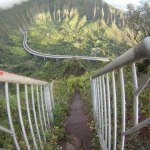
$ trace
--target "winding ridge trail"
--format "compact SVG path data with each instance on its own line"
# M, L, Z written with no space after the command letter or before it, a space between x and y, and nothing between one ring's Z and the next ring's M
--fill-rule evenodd
M91 150L91 144L92 134L88 125L87 126L88 118L88 117L86 113L85 112L85 106L81 99L80 94L77 92L74 97L74 98L70 107L70 110L69 115L66 121L66 132L71 136L72 140L71 144L69 143L64 144L63 148L61 149L66 150Z
M81 59L91 61L99 61L108 62L109 60L109 58L101 57L84 56L80 56L66 55L55 55L42 53L32 49L28 46L27 31L25 27L23 28L20 29L20 30L22 33L24 37L23 42L23 48L29 53L35 56L44 58L44 59L48 58L46 59L50 58L49 59L55 58L53 59Z

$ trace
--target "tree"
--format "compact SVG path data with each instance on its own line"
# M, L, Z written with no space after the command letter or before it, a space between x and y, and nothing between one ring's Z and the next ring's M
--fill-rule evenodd
M138 42L142 39L148 36L150 36L150 1L148 0L144 2L141 2L141 5L139 7L135 7L131 4L128 4L128 26L133 30L134 34L134 40L135 38L136 42Z

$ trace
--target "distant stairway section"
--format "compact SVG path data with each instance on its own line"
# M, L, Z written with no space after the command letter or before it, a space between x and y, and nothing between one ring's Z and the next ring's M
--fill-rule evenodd
M109 58L101 57L97 57L85 56L81 56L65 55L57 55L47 54L35 51L36 50L31 49L28 45L27 40L28 42L27 37L27 31L25 27L21 28L20 30L24 36L23 45L24 49L29 53L35 56L44 58L45 59L53 59L51 58L56 59L81 59L91 61L99 61L108 62L109 60Z

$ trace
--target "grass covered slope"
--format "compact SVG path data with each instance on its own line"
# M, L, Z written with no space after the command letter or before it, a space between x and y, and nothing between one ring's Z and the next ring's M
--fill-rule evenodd
M66 60L61 60L58 62L55 60L44 60L39 58L35 58L23 50L22 45L23 38L19 28L26 25L28 32L29 46L37 51L41 51L46 53L55 54L82 55L103 56L113 58L119 54L124 50L126 50L130 43L127 43L129 30L125 28L121 22L125 18L124 13L99 0L90 1L88 0L81 0L75 1L71 0L65 1L67 0L55 0L51 1L45 0L31 0L8 10L0 11L0 23L2 24L2 28L0 30L0 65L1 69L12 72L19 73L29 76L47 80L51 78L51 79L64 77L69 75L71 71L65 71L69 68L68 64L69 64ZM83 72L89 71L101 66L101 62L93 62L79 61L78 65L83 67L85 71ZM76 61L70 64L75 65Z
M125 28L120 29L114 24L110 25L112 26L107 26L104 21L100 21L98 20L94 22L89 22L87 21L85 16L82 18L80 18L76 11L73 16L70 20L66 18L61 22L57 23L51 22L50 23L44 22L44 17L42 18L37 18L37 21L35 25L31 26L28 27L28 32L29 46L38 51L41 51L46 53L55 54L61 54L82 55L102 56L109 57L114 57L114 56L119 54L121 50L127 49L126 39L125 41L124 38L125 36L126 38L127 32Z
M83 80L90 76L92 72L103 67L106 63L98 62L91 62L80 60L61 60L49 59L45 60L33 56L24 51L22 46L23 36L19 30L19 27L26 26L28 33L28 41L31 48L45 53L56 54L81 55L103 56L113 58L121 54L131 46L131 42L128 37L131 35L129 29L123 26L123 13L113 8L106 4L101 7L100 2L102 0L77 0L79 1L71 0L31 0L20 6L16 6L12 9L0 12L0 22L2 26L0 29L0 69L35 78L49 81L62 79L68 82L70 90L74 90L76 82L80 91L82 91L85 102L87 103L88 111L92 112L90 83L86 83L86 89L83 93ZM69 99L71 96L66 91L64 87L57 86L55 96L56 105L54 129L52 133L50 144L45 148L57 149L59 138L67 138L64 132L64 119L67 115ZM11 105L14 115L17 111L16 97L14 95L17 93L11 93ZM138 140L135 135L135 140L131 141L132 137L127 140L132 144L128 144L128 149L134 149L134 145L135 143L137 148L141 143L136 144ZM147 96L148 90L142 95L145 100L141 105L144 109L142 110L147 110ZM132 91L128 70L125 71L127 79L127 91ZM17 125L15 130L20 127L19 124L18 116L15 117ZM0 107L4 108L4 99L0 99ZM19 131L18 137L20 138L20 142L22 141L20 137L22 137L21 130L17 130ZM95 130L93 120L91 120L92 129ZM5 114L4 109L0 109L0 114ZM128 98L132 102L131 94L129 92ZM104 14L99 15L103 7ZM150 112L146 112L143 116L148 116ZM4 118L4 125L6 124L7 118ZM4 137L5 144L7 144L6 139L8 137ZM26 112L25 107L22 107L23 111ZM131 110L127 112L132 116ZM13 145L12 139L10 139L11 145ZM121 113L121 109L119 109L119 116ZM69 93L73 93L75 91L69 91ZM94 139L93 143L97 143ZM22 97L23 103L25 101ZM52 145L55 147L48 147ZM96 133L94 138L96 139ZM1 140L0 143L4 143Z
M99 56L113 57L125 49L128 44L126 44L124 39L126 39L128 32L123 26L125 17L124 13L118 10L107 4L101 0L95 0L91 1L87 0L80 0L76 1L72 0L55 0L51 1L47 0L31 0L20 5L17 5L10 9L4 11L0 9L0 21L1 25L0 32L0 65L2 69L10 71L15 70L15 72L25 72L25 75L30 75L35 73L35 65L38 61L36 58L30 57L27 53L23 51L22 44L22 36L19 30L20 26L27 26L29 35L29 43L32 48L41 51L48 53L55 54L87 55L91 55L91 54ZM45 62L40 61L41 64L37 67L44 68ZM26 65L31 72L26 74ZM21 70L17 67L21 65ZM27 63L23 66L22 62Z

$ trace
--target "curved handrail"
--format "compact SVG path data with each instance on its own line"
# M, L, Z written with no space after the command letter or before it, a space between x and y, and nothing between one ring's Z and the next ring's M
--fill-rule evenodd
M131 64L133 62L135 62L143 59L150 58L150 37L147 37L137 45L134 47L130 49L125 53L120 56L111 62L103 68L99 70L92 75L92 78L95 78L99 76L107 73L114 70L121 68L123 66Z
M108 62L109 60L108 58L100 57L95 57L83 56L79 56L63 55L57 55L47 54L39 52L36 51L30 48L27 43L27 31L24 26L21 30L21 32L22 32L24 36L23 45L24 49L31 54L32 54L39 57L48 58L63 59L73 59L73 58L77 59L90 60L97 61L101 61Z

